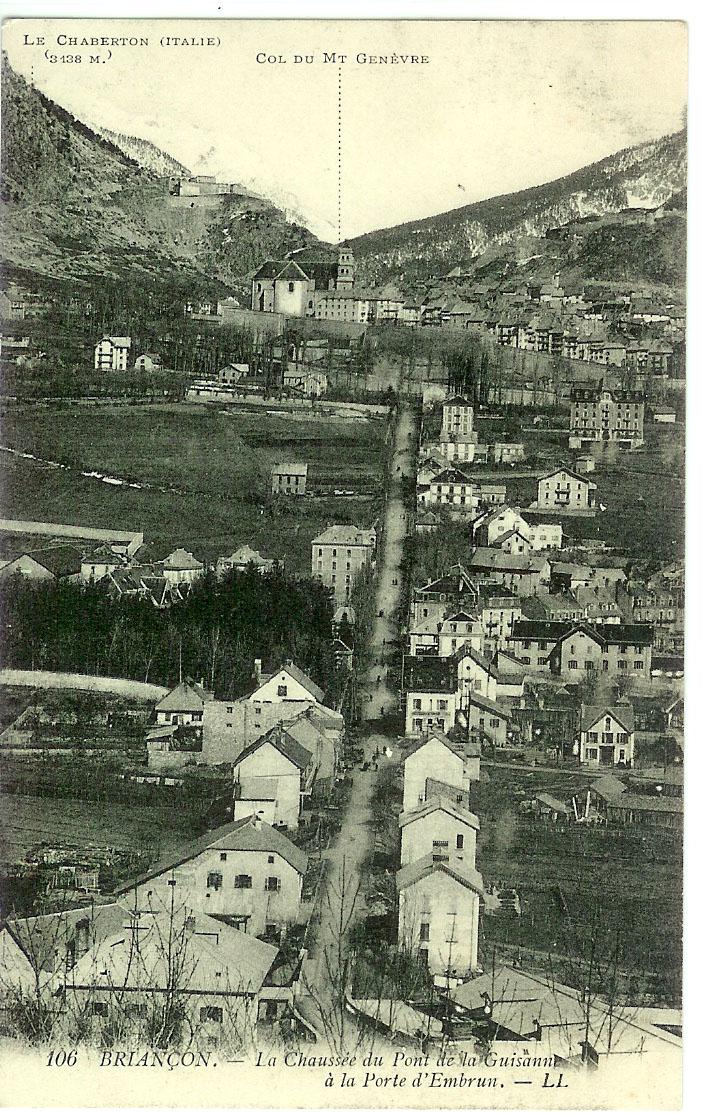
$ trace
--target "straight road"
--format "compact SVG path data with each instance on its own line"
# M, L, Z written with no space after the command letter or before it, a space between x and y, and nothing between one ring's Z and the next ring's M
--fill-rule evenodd
M370 644L370 661L359 687L361 718L367 721L374 720L397 706L398 694L389 682L387 672L391 643L398 640L401 617L397 612L402 595L402 577L401 566L406 538L413 527L413 516L403 497L403 481L416 477L417 431L417 414L411 402L400 400L388 480L381 551L377 566L374 624Z
M352 793L335 843L324 852L326 871L317 906L319 917L316 942L311 948L303 980L307 988L297 1002L300 1013L335 1051L359 1045L364 1035L354 1018L344 1010L343 993L348 986L348 971L344 968L349 933L366 909L359 877L374 848L372 799L379 775L372 764L366 771L355 769ZM371 659L359 686L361 718L369 723L397 707L398 695L387 673L391 642L398 640L400 620L398 609L402 596L401 562L406 538L413 527L412 516L403 499L403 480L416 476L417 413L411 404L401 399L390 460L381 550L377 564L374 620L369 649ZM396 741L378 731L363 739L364 762ZM379 767L389 759L380 757Z

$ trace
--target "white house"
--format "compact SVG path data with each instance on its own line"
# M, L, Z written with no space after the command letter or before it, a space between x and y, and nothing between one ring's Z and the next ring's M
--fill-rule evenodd
M235 818L242 817L255 811L252 801L256 799L256 781L266 781L269 789L272 781L276 783L273 825L297 829L303 794L309 792L315 772L313 755L285 730L281 723L244 750L234 763L235 790ZM247 799L241 800L241 785L246 782Z
M471 696L480 695L495 701L496 695L497 673L492 664L471 646L464 646L456 653L459 702L460 708L467 707Z
M423 858L402 867L395 877L399 898L398 940L400 945L426 963L431 973L437 977L464 977L477 967L480 902L484 892L482 876L474 868L456 856L430 853Z
M94 365L95 369L123 371L127 369L128 357L132 342L130 337L122 336L105 336L95 345L94 358Z
M64 975L61 999L73 1015L82 1015L92 1040L100 1044L105 1029L126 1029L126 1039L138 1045L163 1015L164 1002L175 990L186 1027L203 1046L231 1045L233 1040L253 1038L260 1012L265 1017L267 1001L291 994L267 979L279 955L279 948L221 920L178 905L175 910L151 914L124 912L122 925L85 955Z
M595 501L596 484L576 472L566 468L554 470L538 480L538 495L536 509L554 512L581 512L591 510Z
M580 760L582 764L592 767L635 766L634 717L632 705L628 702L620 702L613 705L586 705L582 706L580 741Z
M191 841L158 862L145 874L122 884L116 892L130 908L157 913L167 911L173 904L198 912L227 917L229 922L251 935L279 938L298 917L303 878L307 868L307 856L280 831L253 815L227 824Z
M425 738L411 746L404 759L403 787L403 811L408 811L425 802L427 778L431 777L447 785L455 786L459 790L468 790L471 782L466 766L462 749L439 731L433 731Z
M183 548L177 548L165 558L161 564L164 577L169 584L191 584L204 575L204 565L188 551Z
M434 796L407 812L402 812L399 818L401 837L401 866L407 865L430 854L448 854L463 859L471 866L475 866L476 840L480 825L477 817L461 805Z

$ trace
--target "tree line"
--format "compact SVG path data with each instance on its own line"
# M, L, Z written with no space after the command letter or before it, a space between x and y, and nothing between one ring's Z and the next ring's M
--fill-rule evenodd
M210 572L193 587L186 600L158 610L149 600L135 596L112 597L102 583L85 586L69 582L31 583L13 575L3 583L0 598L0 658L3 666L108 675L171 686L187 675L202 680L219 696L238 697L250 685L255 661L260 658L265 668L290 658L325 690L332 684L335 663L331 652L332 608L329 591L313 580L297 580L279 569L263 574L253 570L234 571L219 580Z

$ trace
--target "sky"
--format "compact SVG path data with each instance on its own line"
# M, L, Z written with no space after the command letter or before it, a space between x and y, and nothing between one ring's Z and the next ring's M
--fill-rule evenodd
M320 237L333 240L408 221L557 178L620 149L679 129L684 122L687 91L685 24L677 22L414 21L94 20L15 20L3 26L3 45L14 68L81 120L150 140L192 169L263 192L305 222ZM72 47L59 41L61 36L149 38L149 45L103 47ZM162 38L217 38L216 46L161 45ZM369 57L426 56L425 64L369 62ZM296 64L295 55L314 59Z

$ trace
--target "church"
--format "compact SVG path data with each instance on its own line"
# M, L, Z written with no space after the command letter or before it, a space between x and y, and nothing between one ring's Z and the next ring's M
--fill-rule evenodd
M293 317L314 317L316 313L316 300L322 292L337 291L352 291L354 284L354 255L349 245L340 245L337 260L302 260L298 263L293 257L280 260L268 260L259 267L252 279L251 310L262 312L280 313Z

